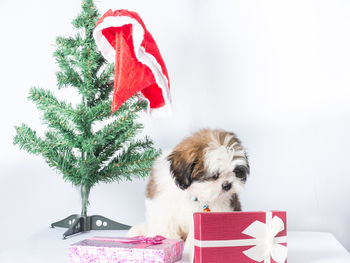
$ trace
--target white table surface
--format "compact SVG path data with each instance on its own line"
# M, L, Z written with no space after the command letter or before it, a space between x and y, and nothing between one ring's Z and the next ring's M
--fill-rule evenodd
M49 228L41 231L24 242L20 243L14 247L5 251L0 251L0 263L68 263L68 248L70 244L77 242L88 237L97 236L125 236L126 231L93 231L71 237L65 240L60 239L65 230L62 228L49 229ZM350 263L350 254L335 238L332 234L323 232L304 232L290 231L288 234L288 263ZM189 262L188 255L185 250L183 259L179 263Z

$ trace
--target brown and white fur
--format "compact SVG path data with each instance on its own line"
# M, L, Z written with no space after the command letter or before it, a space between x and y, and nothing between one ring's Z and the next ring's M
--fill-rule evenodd
M186 241L186 247L189 251L192 259L193 255L193 213L203 211L203 205L207 204L212 212L241 211L241 206L238 195L244 187L249 170L247 155L240 142L234 133L218 130L203 129L180 142L170 153L165 153L157 159L151 172L146 192L146 223L133 227L129 232L129 236L140 235L151 236L160 235L170 238L180 238Z

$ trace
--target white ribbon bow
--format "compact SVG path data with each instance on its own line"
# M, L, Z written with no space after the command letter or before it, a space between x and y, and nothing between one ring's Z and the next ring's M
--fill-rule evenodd
M284 263L287 258L287 247L279 243L287 243L287 236L276 237L277 234L285 229L284 223L282 219L276 216L272 218L272 212L266 212L266 222L265 224L259 221L255 221L246 228L242 233L253 237L253 239L224 240L194 240L194 245L198 247L227 247L250 246L254 246L242 252L246 255L246 256L255 261L259 262L270 263L272 258L276 263Z
M284 223L281 218L276 216L272 218L272 212L266 212L266 224L259 221L255 221L245 229L242 233L250 236L255 238L257 242L255 246L242 252L250 258L258 262L264 261L264 263L270 263L271 258L278 263L285 263L287 256L287 247L279 243L286 243L286 236L280 237L276 237L277 234L285 229Z

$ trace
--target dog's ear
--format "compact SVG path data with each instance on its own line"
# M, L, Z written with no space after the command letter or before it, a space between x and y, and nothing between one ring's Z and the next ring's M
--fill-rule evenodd
M195 161L185 160L187 159L183 158L182 154L176 151L174 151L168 156L168 160L170 163L170 170L175 180L175 182L180 189L184 190L190 186L192 182L192 173L195 167L196 163Z

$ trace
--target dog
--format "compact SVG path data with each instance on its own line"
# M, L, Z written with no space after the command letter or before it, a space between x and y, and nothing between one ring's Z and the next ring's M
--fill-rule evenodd
M242 146L240 141L234 133L221 130L204 129L193 134L182 141L170 152L162 154L155 162L150 175L146 191L146 222L131 228L128 235L133 236L141 235L148 236L162 235L167 238L180 239L186 240L185 247L189 252L193 263L194 228L193 223L193 212L202 212L203 208L215 212L241 211L241 205L238 194L243 190L250 169L246 152Z

